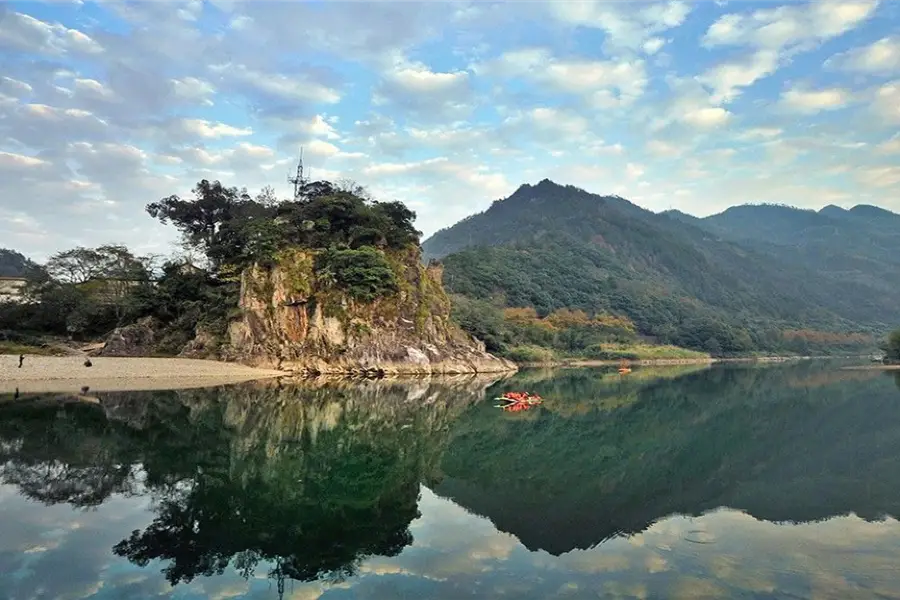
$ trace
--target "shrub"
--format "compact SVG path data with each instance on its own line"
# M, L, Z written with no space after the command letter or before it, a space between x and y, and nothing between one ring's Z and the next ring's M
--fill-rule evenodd
M317 257L315 266L317 281L338 287L354 299L365 302L371 302L379 298L396 293L400 287L395 274L383 253L375 248L367 246L356 249L331 247Z
M552 350L534 346L517 346L506 353L507 358L516 362L530 363L533 362L552 362L556 357Z

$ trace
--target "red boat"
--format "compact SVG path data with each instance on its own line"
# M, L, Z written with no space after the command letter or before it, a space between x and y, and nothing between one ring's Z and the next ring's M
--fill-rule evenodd
M494 399L502 403L495 406L509 412L516 412L529 409L534 406L541 404L543 400L540 396L530 394L526 392L508 392L499 397Z

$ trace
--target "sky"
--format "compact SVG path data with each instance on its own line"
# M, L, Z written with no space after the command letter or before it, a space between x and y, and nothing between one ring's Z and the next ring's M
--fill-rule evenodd
M268 184L283 198L292 192L287 180L301 147L313 179L352 178L381 199L402 201L418 213L417 226L426 236L488 206L521 186L547 178L600 194L618 194L654 212L673 208L703 217L737 204L771 202L809 208L874 204L900 212L900 0L870 0L799 2L666 1L374 2L111 1L0 2L0 243L40 260L65 248L123 242L139 253L173 253L177 234L146 215L144 205L175 193L186 198L201 178L248 189L253 195Z

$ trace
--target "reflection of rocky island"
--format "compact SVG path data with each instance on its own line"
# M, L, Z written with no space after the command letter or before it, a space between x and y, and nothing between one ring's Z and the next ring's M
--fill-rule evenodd
M640 532L657 519L675 513L697 515L720 506L735 507L767 521L813 521L853 511L867 520L900 513L900 399L891 379L877 374L830 377L835 367L811 363L794 366L717 368L683 376L668 382L597 376L596 371L570 371L530 384L529 390L551 399L540 411L496 418L485 405L470 408L454 426L453 438L442 461L443 481L434 490L477 513L489 517L499 529L515 534L527 547L559 554L575 548L588 548L614 535ZM491 392L521 387L517 376Z
M155 520L115 546L114 551L141 566L162 558L167 579L173 583L222 572L229 564L248 576L262 563L281 584L287 577L300 580L345 576L366 555L395 555L412 540L407 526L416 516L420 481L429 481L440 458L451 422L468 404L483 398L484 384L470 378L455 382L394 384L382 382L316 388L249 385L213 390L97 394L98 402L67 402L65 397L0 398L0 481L17 485L27 497L49 504L65 502L78 506L98 506L114 493L150 493L154 499Z

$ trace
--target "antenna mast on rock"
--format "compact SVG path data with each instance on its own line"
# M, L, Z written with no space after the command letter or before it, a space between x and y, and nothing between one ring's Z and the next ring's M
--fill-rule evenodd
M303 149L301 146L300 150L300 154L295 176L288 176L288 182L294 185L294 200L300 200L303 195L303 191L305 187L309 182L309 177L304 175L303 154Z

